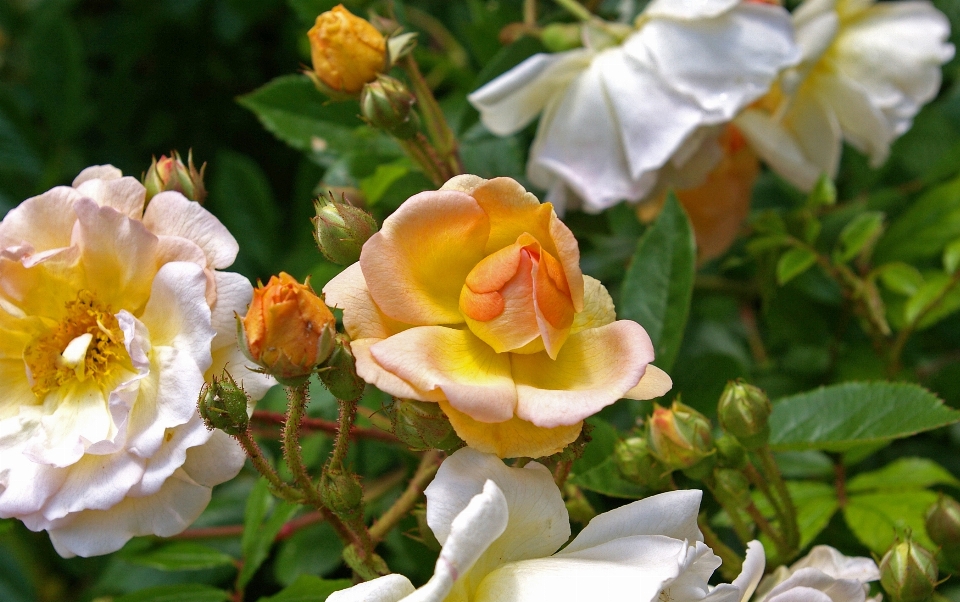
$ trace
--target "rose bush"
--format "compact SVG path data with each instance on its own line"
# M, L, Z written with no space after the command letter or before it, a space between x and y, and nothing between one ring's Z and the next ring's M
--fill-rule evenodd
M757 542L750 543L741 575L732 583L709 587L707 580L722 562L704 543L696 522L702 492L695 490L675 491L653 496L597 516L561 552L556 552L570 537L569 517L561 495L548 469L534 461L521 469L508 467L495 457L466 448L456 452L442 464L434 481L427 488L427 523L443 546L433 577L417 591L403 575L389 575L331 595L329 602L382 602L499 601L580 600L592 595L602 600L746 602L756 587L764 571L763 547Z
M245 460L241 448L221 431L208 432L195 409L203 380L227 368L254 398L260 398L272 381L246 369L236 344L234 312L244 312L253 290L244 277L219 270L232 264L239 246L224 226L200 205L175 192L158 193L144 209L145 188L109 165L85 169L69 187L61 186L22 202L0 224L0 375L0 518L16 517L33 530L47 530L57 551L63 556L104 554L119 549L132 535L173 535L188 526L208 504L212 486L235 476Z
M601 283L580 273L578 243L548 203L543 204L511 178L484 179L470 175L454 177L438 191L423 192L407 200L364 245L360 259L324 287L327 304L344 309L344 320L361 378L396 397L439 403L460 437L473 447L505 457L549 455L558 451L578 437L584 419L620 398L647 399L662 395L671 387L669 376L651 365L654 350L646 331L633 321L616 321L612 301Z

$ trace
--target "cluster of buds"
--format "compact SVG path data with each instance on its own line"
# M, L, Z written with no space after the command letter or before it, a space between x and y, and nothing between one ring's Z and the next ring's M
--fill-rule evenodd
M670 469L654 457L650 450L646 439L642 437L631 437L617 443L614 458L621 475L628 480L652 491L665 491L671 488Z
M294 386L304 383L318 366L330 357L336 346L336 322L332 313L309 285L309 280L301 284L289 274L281 272L279 277L273 276L266 285L261 284L255 289L253 299L245 317L238 321L238 338L241 349L246 356L283 384Z
M449 452L463 446L463 442L456 434L448 419L437 403L425 402L397 398L386 410L391 419L393 433L401 441L415 451L437 449Z
M880 563L881 585L893 602L924 602L930 599L938 582L938 566L933 554L912 540L909 536L905 540L896 542L884 556Z
M647 439L652 455L670 470L682 470L692 478L702 478L711 472L716 461L716 450L713 439L711 423L705 416L694 409L675 400L670 409L655 405L654 411L648 422Z
M198 412L209 430L220 429L230 435L236 436L241 434L247 430L249 422L248 408L249 398L240 385L236 383L230 374L225 371L221 377L214 376L209 383L205 383L201 390L198 402Z
M760 389L739 380L728 383L720 399L718 407L718 416L722 429L734 437L748 450L758 449L767 444L770 432L768 422L772 409L768 396Z
M202 204L207 195L204 183L205 162L198 171L193 162L191 149L188 153L188 161L185 165L177 151L171 151L171 156L161 156L159 160L154 157L149 169L142 177L142 182L146 189L146 202L158 193L166 191L174 191L179 192L188 198Z
M340 202L335 201L332 194L328 196L320 196L315 202L316 215L312 220L314 227L314 236L321 253L331 262L342 265L348 265L358 261L363 244L378 230L376 222L369 213L350 204L344 199Z
M927 512L925 522L926 530L931 540L940 547L940 555L941 563L946 571L955 574L960 572L960 503L948 495L941 494L938 500Z
M331 10L319 15L313 27L308 31L313 67L313 71L308 73L317 88L332 98L336 99L356 97L367 83L374 81L387 67L387 41L381 32L367 21L354 15L340 4Z

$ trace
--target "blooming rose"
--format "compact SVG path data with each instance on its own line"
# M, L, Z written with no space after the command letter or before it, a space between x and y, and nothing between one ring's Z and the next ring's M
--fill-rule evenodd
M908 1L875 3L870 0L807 0L793 14L797 40L804 57L797 67L785 73L778 86L755 107L745 111L735 122L761 157L779 174L802 190L810 190L823 173L835 177L844 140L869 156L874 168L886 161L892 141L907 131L920 107L936 95L941 81L940 65L953 57L954 47L947 43L950 22L930 2Z
M408 199L363 246L360 259L323 288L328 303L344 310L344 325L351 338L359 376L393 396L439 403L460 437L473 447L505 457L550 455L577 438L584 419L620 398L647 399L663 395L672 385L668 375L650 365L654 351L647 332L633 321L616 321L612 301L601 283L580 273L578 243L547 202L543 204L509 177L487 180L468 175L452 178L438 191L423 192Z
M559 491L547 469L534 461L521 469L508 467L495 457L466 448L456 452L443 463L427 491L427 523L443 546L433 577L417 591L403 575L389 575L330 595L329 602L436 602L445 601L502 602L577 601L590 598L607 601L745 602L755 589L764 569L764 550L758 542L750 543L741 575L732 583L709 587L708 578L722 562L704 543L696 522L702 492L697 490L675 491L653 496L595 517L560 553L570 534L568 514Z
M846 557L830 546L820 545L813 548L807 556L799 560L790 567L781 566L761 582L752 602L865 602L869 588L866 584L880 579L879 569L873 560L863 557Z
M0 472L0 518L17 517L33 530L47 530L57 551L63 556L104 554L118 549L134 535L172 535L186 528L208 504L212 486L235 476L245 459L240 447L222 432L207 432L196 410L197 397L205 378L226 368L258 399L271 381L245 370L235 339L234 312L244 311L253 289L240 275L217 271L233 263L238 244L220 222L198 204L173 191L156 194L144 211L144 186L109 165L85 169L70 187L57 187L12 209L0 224Z
M567 187L583 200L587 211L600 211L622 200L639 200L655 188L661 170L680 171L691 161L697 163L710 127L730 121L740 110L767 92L780 71L799 59L787 11L778 6L733 0L706 0L699 2L653 0L637 20L637 28L618 45L613 36L585 36L586 47L555 54L537 54L468 96L470 101L480 111L483 124L495 134L506 135L517 132L542 113L527 169L532 182L551 191L547 199L563 207ZM702 177L713 165L707 165L695 169Z

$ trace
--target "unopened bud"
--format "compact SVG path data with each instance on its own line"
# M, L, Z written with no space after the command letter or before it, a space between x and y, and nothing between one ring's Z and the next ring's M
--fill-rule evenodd
M560 23L553 23L545 26L541 32L541 40L545 48L550 52L561 52L577 48L582 46L582 34L580 24Z
M378 231L377 223L370 214L363 210L344 202L336 202L330 197L321 196L314 202L316 216L312 219L315 239L320 250L327 259L339 265L349 265L356 262L359 258L363 244Z
M771 403L765 393L759 388L739 380L729 382L721 396L718 407L718 417L722 428L727 432L738 439L747 449L757 449L766 444L769 437L768 419L772 411Z
M451 451L462 446L463 442L457 435L449 421L437 403L396 398L389 411L391 415L394 435L412 449L419 450L439 449L445 451Z
M925 524L927 532L931 540L940 547L945 569L953 573L960 571L960 503L948 495L941 494L937 502L927 511Z
M623 477L653 491L663 491L670 488L670 469L667 468L651 454L646 439L639 437L632 437L618 442L615 448L615 461L618 468Z
M416 114L412 109L416 99L403 82L385 75L378 75L376 80L367 84L363 89L360 101L361 116L371 125L383 130L401 140L409 139L416 135L419 125L419 121Z
M938 567L933 555L908 537L906 541L898 542L886 553L880 563L881 585L894 602L924 602L931 597L938 582Z
M267 284L258 286L254 291L253 299L245 317L241 321L238 316L238 338L241 349L250 360L256 363L283 384L296 386L303 383L317 367L331 355L335 347L336 325L334 316L309 285L309 279L301 284L288 274L281 272L280 277L272 276Z
M354 474L336 469L325 469L319 484L319 490L321 501L329 510L342 519L349 521L361 518L361 505L363 494L362 487Z
M744 475L738 470L722 468L717 468L713 473L714 482L713 491L723 505L731 505L738 508L746 506L750 500L750 496L749 483Z
M348 339L339 333L336 337L336 344L332 353L322 368L318 372L318 376L329 391L338 399L352 401L357 399L363 394L366 383L357 375L355 358L350 347Z
M693 468L702 462L712 460L715 451L710 422L705 416L685 404L675 401L669 410L655 404L654 412L648 422L648 442L653 455L670 469L685 470Z
M170 157L163 156L158 160L154 158L149 169L142 177L142 182L146 189L146 203L158 193L166 191L174 191L179 192L189 199L202 204L207 195L204 183L205 162L198 171L192 161L192 149L188 154L188 161L185 166L178 151L172 151Z
M738 440L728 434L724 434L716 440L717 457L719 465L724 468L729 468L737 470L743 469L746 465L748 461L746 449L740 444Z
M372 81L385 69L387 49L385 37L369 22L352 14L341 4L331 10L320 14L308 34L311 50L314 83L325 92L332 92L331 96L359 94L365 84Z
M211 382L202 386L198 402L198 412L209 430L219 429L230 435L236 436L246 431L248 427L249 419L247 412L248 406L248 397L240 385L236 383L230 374L225 371L221 377L212 377Z

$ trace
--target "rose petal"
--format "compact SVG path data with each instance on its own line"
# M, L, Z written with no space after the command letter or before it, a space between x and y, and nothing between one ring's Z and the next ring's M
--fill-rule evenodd
M352 339L384 339L412 326L394 320L381 311L371 297L359 261L347 268L331 280L323 289L325 301L329 306L344 309L343 321L345 329Z
M391 574L360 583L349 588L331 593L327 598L327 602L398 602L414 592L414 588L410 581L405 576L398 574Z
M642 377L638 384L622 395L626 399L645 400L653 399L665 395L672 387L672 379L663 371L652 364L648 364Z
M502 458L527 457L543 457L559 452L578 437L582 428L582 423L552 428L543 428L516 417L504 422L494 423L485 423L475 420L466 414L458 411L445 401L440 401L440 407L450 421L458 436L471 447L482 452L494 454Z
M239 249L237 241L217 218L198 203L189 200L180 193L169 191L160 193L152 198L143 216L143 222L154 234L180 237L185 238L198 245L204 252L211 268L221 269L230 266L235 259Z

